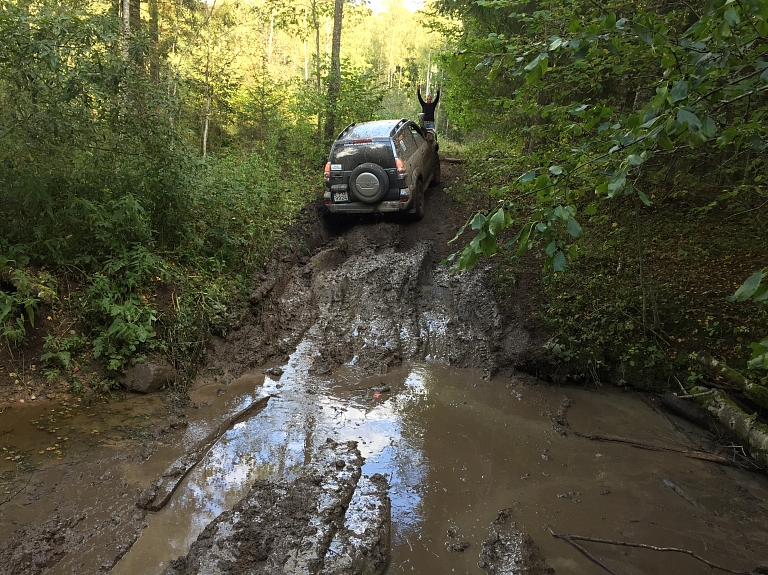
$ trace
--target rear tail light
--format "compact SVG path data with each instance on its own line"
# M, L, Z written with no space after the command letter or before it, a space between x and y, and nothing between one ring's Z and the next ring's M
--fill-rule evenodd
M398 178L404 178L407 176L407 172L405 168L404 162L400 158L396 158L395 160L395 164L397 169L397 174Z
M326 183L330 181L330 162L325 163L324 172L324 180Z
M370 143L373 141L370 139L354 139L352 144Z

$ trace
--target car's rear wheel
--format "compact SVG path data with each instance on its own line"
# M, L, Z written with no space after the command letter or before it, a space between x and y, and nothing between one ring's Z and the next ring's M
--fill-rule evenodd
M389 189L389 177L382 167L377 164L371 163L363 163L353 169L350 175L349 186L356 198L362 202L372 204L381 201L386 195Z
M439 158L438 158L435 166L433 169L432 177L430 182L430 186L438 186L441 182L441 170Z
M413 210L410 214L412 221L418 221L422 220L425 214L425 207L426 202L425 197L425 191L422 180L419 180L417 186L416 194L413 203Z

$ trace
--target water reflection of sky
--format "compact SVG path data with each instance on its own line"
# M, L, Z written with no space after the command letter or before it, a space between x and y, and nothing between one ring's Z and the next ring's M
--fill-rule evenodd
M420 367L410 373L406 379L404 391L392 396L363 415L359 421L360 427L345 426L340 432L341 438L358 440L360 451L366 459L363 469L363 474L372 475L378 472L389 479L394 543L398 543L417 527L421 517L419 506L421 499L418 488L426 482L427 467L422 448L422 429L414 416L427 393L425 378L428 373L425 368Z
M425 407L429 384L429 366L416 366L406 377L403 385L395 384L392 391L372 400L371 391L364 390L342 393L339 389L339 380L318 378L308 375L308 353L300 345L279 381L265 378L263 387L255 392L259 395L274 394L268 405L259 415L237 424L220 439L192 472L172 501L168 512L188 516L189 524L186 535L186 548L212 519L243 497L252 483L259 478L294 477L309 460L312 451L329 437L339 441L355 440L365 460L363 474L380 473L388 478L391 488L393 535L395 544L416 529L420 521L420 486L426 483L427 463L422 451L423 431L417 415ZM240 410L254 398L245 396L238 404ZM343 376L347 384L354 379L355 373Z

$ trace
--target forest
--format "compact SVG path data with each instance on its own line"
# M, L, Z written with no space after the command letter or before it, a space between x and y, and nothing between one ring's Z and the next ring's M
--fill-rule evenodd
M768 355L768 205L766 149L768 142L768 0L691 0L526 2L517 0L433 0L419 7L389 0L380 5L330 0L0 0L0 343L11 360L35 337L41 341L40 365L50 382L65 378L73 392L111 389L115 374L151 354L161 354L189 377L210 333L222 333L253 287L252 275L283 242L282 232L303 206L322 195L321 169L335 133L352 121L417 116L416 86L444 88L437 119L443 151L464 158L464 175L446 189L458 201L480 200L486 206L457 231L448 265L459 273L488 258L495 264L498 291L503 294L525 268L538 269L546 296L540 318L549 331L546 360L533 370L590 382L697 392L706 371L726 360L755 391L750 395L763 409ZM104 374L86 379L79 368L93 358Z
M690 573L766 573L768 424L768 0L0 0L0 573L158 574L269 572L314 573ZM389 170L399 189L398 214L331 214L323 174L334 138L353 122L419 117L418 94L437 96L436 129L441 163L428 173L410 171L407 143ZM408 214L403 192L416 193L424 213Z

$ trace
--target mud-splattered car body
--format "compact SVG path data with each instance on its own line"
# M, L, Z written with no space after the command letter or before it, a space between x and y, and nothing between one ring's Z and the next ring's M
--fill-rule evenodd
M415 123L406 119L392 119L348 125L339 135L332 146L324 172L325 182L325 203L330 213L359 213L398 212L412 214L415 219L422 219L425 207L424 194L428 185L439 183L440 170L437 144L433 133L426 133Z

